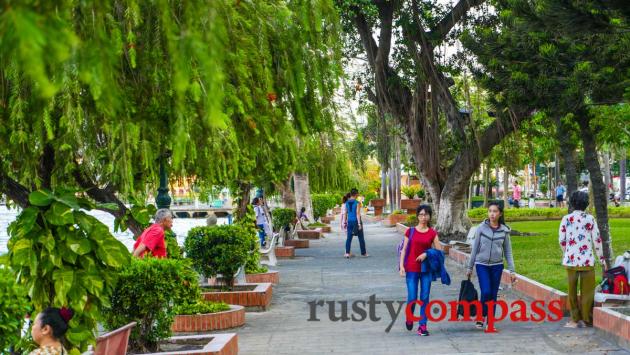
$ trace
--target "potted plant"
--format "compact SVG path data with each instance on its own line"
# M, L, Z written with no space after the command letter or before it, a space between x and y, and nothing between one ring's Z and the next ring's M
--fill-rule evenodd
M248 240L251 236L248 228L238 225L224 225L209 227L197 227L190 230L184 245L187 257L191 259L195 269L206 278L212 278L220 274L224 283L220 285L210 285L202 287L202 295L204 299L212 301L221 301L231 304L236 304L247 307L253 307L264 310L270 304L272 292L270 283L234 284L234 276L238 270L247 260L251 245Z

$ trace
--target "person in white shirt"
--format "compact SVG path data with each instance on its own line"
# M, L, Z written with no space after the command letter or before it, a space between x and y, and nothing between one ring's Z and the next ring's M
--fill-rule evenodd
M263 206L263 202L261 198L255 197L252 202L254 206L254 210L256 218L256 225L258 228L258 234L260 241L261 246L264 246L265 243L266 231L268 228L268 223L266 215Z

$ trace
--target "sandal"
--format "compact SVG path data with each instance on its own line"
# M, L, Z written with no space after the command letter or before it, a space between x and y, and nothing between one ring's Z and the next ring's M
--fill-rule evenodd
M343 255L345 256L344 257L348 259L351 257L351 254L347 253Z

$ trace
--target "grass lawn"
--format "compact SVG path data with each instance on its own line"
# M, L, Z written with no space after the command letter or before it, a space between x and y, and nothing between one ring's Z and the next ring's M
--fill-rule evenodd
M560 221L535 221L531 222L513 222L508 224L511 228L520 232L533 232L540 233L540 236L511 236L516 272L559 290L567 292L566 277L566 272L561 263L562 254L558 241L558 230ZM611 219L610 224L610 230L612 238L612 245L615 256L620 254L630 249L630 219ZM596 266L597 282L601 282L601 268Z

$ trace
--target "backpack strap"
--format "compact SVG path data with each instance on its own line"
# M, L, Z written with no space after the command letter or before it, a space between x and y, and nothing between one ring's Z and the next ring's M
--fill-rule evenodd
M409 253L412 240L415 231L415 227L410 227L410 229L407 246L405 253L405 263L406 263L408 256L409 258Z

